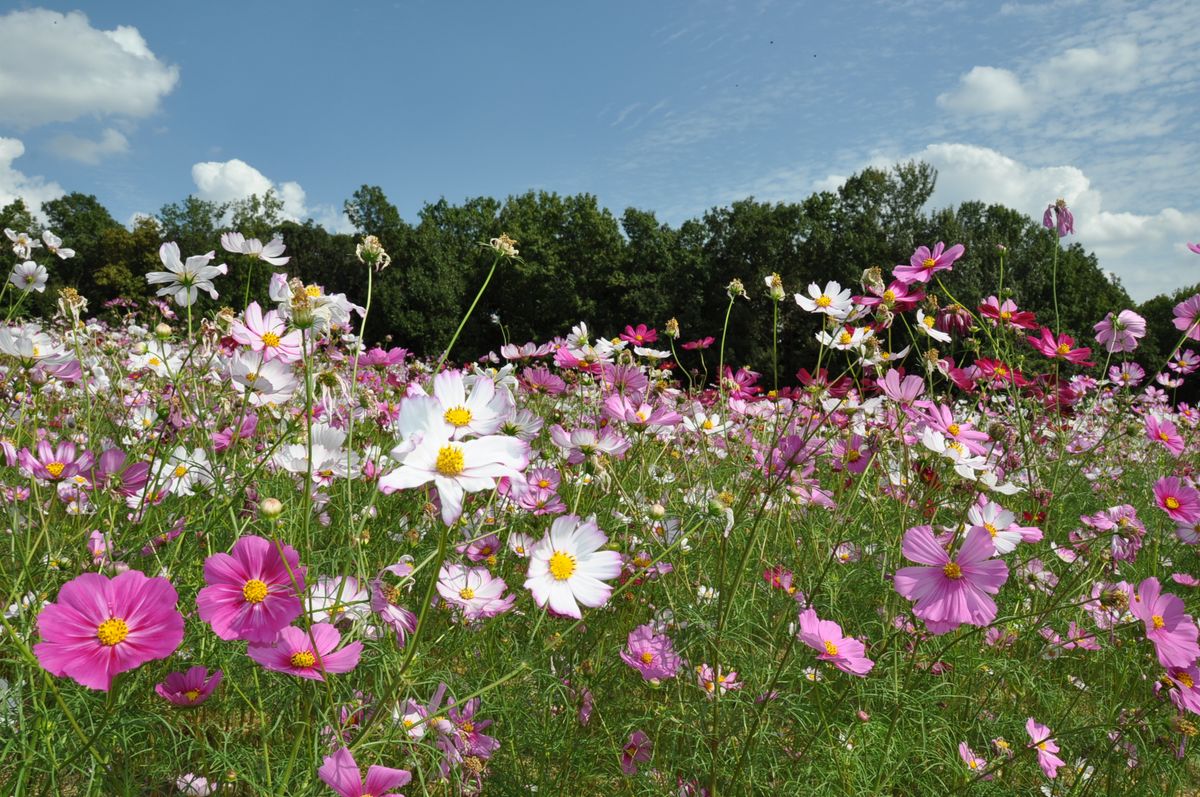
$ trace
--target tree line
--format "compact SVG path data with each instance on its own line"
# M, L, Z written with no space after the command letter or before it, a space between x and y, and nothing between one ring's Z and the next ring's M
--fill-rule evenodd
M1003 255L1005 293L1053 327L1052 255L1056 246L1061 330L1092 344L1092 325L1110 311L1134 308L1148 319L1150 331L1138 355L1148 369L1159 367L1175 342L1170 309L1200 285L1136 305L1118 280L1102 271L1094 254L1042 227L1041 222L1007 207L974 202L926 211L937 177L929 164L910 162L887 169L866 168L835 191L819 191L798 202L760 202L748 197L672 227L650 211L629 207L618 218L592 195L531 191L501 200L489 197L426 203L413 222L404 219L379 186L363 185L343 206L358 235L333 234L311 220L300 223L282 219L282 203L272 194L224 204L189 196L125 227L94 196L74 193L43 203L39 222L20 199L0 210L0 228L55 231L78 255L53 264L47 293L33 297L32 312L50 313L59 288L71 286L89 299L93 313L105 301L120 297L142 300L154 295L142 275L160 268L157 252L161 241L176 240L185 256L214 250L232 269L219 283L220 302L201 299L200 310L224 304L240 309L246 292L247 260L220 251L220 233L230 229L264 241L280 234L292 259L282 270L364 304L368 275L354 254L361 235L376 235L393 258L391 267L376 276L366 336L369 342L389 341L421 355L438 353L446 345L492 263L492 252L480 244L505 232L518 242L520 259L504 262L456 346L456 357L475 357L499 347L505 335L515 343L561 336L582 320L601 334L614 335L628 324L662 325L676 317L683 341L721 334L727 303L726 285L742 279L752 300L735 308L730 320L725 362L766 372L771 368L772 310L763 279L778 272L789 295L780 309L780 377L815 362L819 319L798 309L789 296L814 282L836 281L860 294L862 270L877 265L886 274L921 244L964 243L967 254L944 279L949 292L971 305L996 292ZM265 303L270 269L259 264L248 294ZM685 367L695 367L699 353L679 351Z

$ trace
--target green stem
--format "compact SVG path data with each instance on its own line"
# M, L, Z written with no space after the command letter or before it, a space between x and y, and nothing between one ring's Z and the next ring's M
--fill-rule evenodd
M487 288L495 272L503 254L497 253L486 278L483 284L476 295L474 300L463 317L450 342L439 359L433 373L436 375L440 371L467 322L473 313L480 299Z

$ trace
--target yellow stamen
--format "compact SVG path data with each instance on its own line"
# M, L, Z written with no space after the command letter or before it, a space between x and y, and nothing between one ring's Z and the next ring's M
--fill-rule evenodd
M443 476L451 477L459 475L465 469L465 464L462 449L455 446L449 445L441 448L438 453L435 465L436 470Z
M268 593L268 587L264 582L258 579L250 579L244 585L242 591L244 599L248 602L255 604L262 603L265 599Z
M312 652L307 650L294 652L290 658L291 665L296 668L310 668L314 666L316 659Z
M468 425L472 419L472 413L466 408L462 406L456 406L447 410L444 414L444 420L448 423L456 427L462 427Z
M962 578L963 574L960 566L954 562L949 562L943 566L943 572L946 577L952 580L958 580Z
M264 346L272 348L279 346L280 342L280 338L276 333L268 331L261 335L261 339Z
M559 551L554 551L551 556L549 562L549 570L554 579L560 581L564 581L568 579L573 575L577 568L576 558L569 554Z
M53 478L57 478L61 475L65 468L65 464L61 462L51 462L45 466L47 470Z
M97 629L97 637L102 645L110 647L114 646L126 639L129 633L129 628L123 619L119 618L110 618L100 624Z

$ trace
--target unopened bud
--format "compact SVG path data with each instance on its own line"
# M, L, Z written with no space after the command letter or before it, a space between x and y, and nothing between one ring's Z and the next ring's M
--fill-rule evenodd
M271 519L277 518L282 514L284 507L281 501L275 498L266 498L261 501L259 508L261 515L266 518Z
M155 326L154 332L155 336L161 340L169 339L173 331L167 323L160 323Z
M661 503L655 503L650 506L649 512L651 516L656 519L660 519L666 515L666 509Z

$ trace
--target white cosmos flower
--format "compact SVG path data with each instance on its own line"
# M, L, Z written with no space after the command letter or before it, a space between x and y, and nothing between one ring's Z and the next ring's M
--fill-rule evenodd
M822 291L816 283L810 283L807 289L808 297L798 293L794 295L795 300L800 307L809 312L825 314L838 319L844 319L849 313L852 308L851 293L850 289L842 289L839 283L830 280Z
M181 261L179 246L174 242L166 242L160 247L159 255L167 271L148 272L145 276L147 283L152 285L161 284L166 285L157 291L157 296L172 296L178 306L187 307L195 303L199 290L204 290L214 299L219 298L212 281L215 277L227 273L227 266L223 263L217 266L208 265L215 258L215 252L188 257L186 262Z
M49 230L44 230L42 237L48 251L64 260L72 257L77 253L73 249L62 247L62 240Z
M462 371L443 371L434 378L433 394L436 404L428 405L429 411L436 412L441 425L448 429L455 440L470 436L486 436L496 432L512 410L512 400L507 391L497 391L493 380L486 376L476 377L468 396L465 376Z
M579 604L593 608L603 606L611 596L612 588L603 581L619 576L622 565L621 555L615 551L600 550L608 541L593 517L583 520L573 514L557 517L546 535L530 552L530 564L524 586L530 590L537 604L543 608L547 606L558 614L581 619Z
M33 249L42 247L42 244L27 233L23 232L15 232L9 228L5 228L4 233L12 243L12 250L17 257L25 259L29 258Z
M47 268L33 261L25 261L14 266L9 279L9 283L19 290L24 291L35 290L40 293L44 292L48 277Z
M314 423L311 428L311 461L309 457L310 444L306 441L285 446L275 454L275 461L278 466L292 473L308 475L310 464L314 484L328 486L337 477L354 477L359 469L360 456L354 452L347 452L343 447L347 434L342 430L323 423Z
M935 340L946 344L952 340L950 335L935 328L936 318L932 315L926 315L923 310L918 309L917 313L918 327L919 331L923 332Z
M495 489L497 479L506 477L523 484L522 471L529 465L530 447L525 441L510 437L491 435L467 441L454 441L450 426L446 425L428 430L410 453L405 454L402 466L378 479L379 488L385 493L414 488L432 481L440 495L442 520L450 526L461 517L463 500L466 493Z
M55 359L65 355L65 350L56 343L49 335L42 331L33 323L15 327L0 327L0 352L15 358L25 367L31 367L37 363Z
M284 256L285 247L281 237L277 235L265 245L257 239L245 239L241 233L235 232L227 232L221 235L221 244L226 251L237 254L242 254L259 259L274 266L281 266L289 263L290 257Z
M253 352L240 352L230 361L230 373L232 380L250 393L249 402L255 406L271 403L281 404L294 394L299 383L290 365L277 358L264 362L261 354Z
M821 344L839 350L859 350L874 335L873 331L868 327L855 327L850 329L842 328L835 334L824 332L818 333L817 338Z

